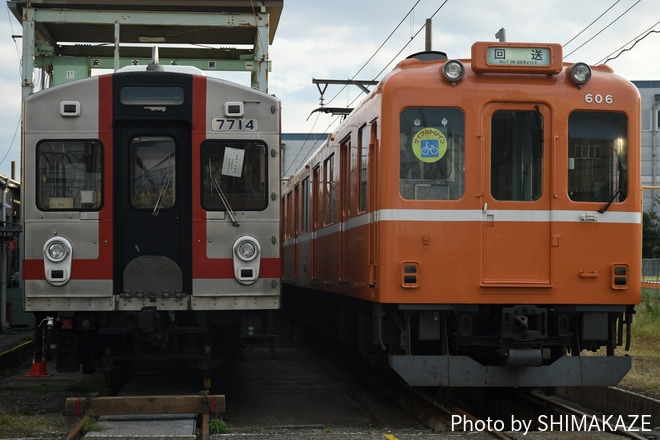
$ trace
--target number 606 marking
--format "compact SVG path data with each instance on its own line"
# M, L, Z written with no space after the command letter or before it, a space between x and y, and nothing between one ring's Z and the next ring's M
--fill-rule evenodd
M590 104L592 103L601 104L603 103L608 104L612 104L613 102L613 96L611 95L591 94L586 94L585 97L585 101Z

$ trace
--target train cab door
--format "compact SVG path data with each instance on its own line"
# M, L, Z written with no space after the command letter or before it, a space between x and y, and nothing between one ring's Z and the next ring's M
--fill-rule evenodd
M139 297L140 290L145 298L166 297L191 293L191 223L191 135L189 126L185 123L178 126L172 121L160 124L155 122L147 125L124 124L118 126L116 144L113 181L115 186L115 279L118 292L128 292Z
M535 104L506 104L498 103L487 107L484 123L487 134L485 144L482 219L482 285L550 285L550 247L551 235L549 214L551 199L550 179L551 167L550 113L547 107Z

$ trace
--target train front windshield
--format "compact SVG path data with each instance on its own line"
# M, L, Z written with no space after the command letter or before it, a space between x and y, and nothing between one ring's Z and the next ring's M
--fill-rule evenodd
M202 206L209 211L240 210L256 211L266 209L268 205L267 189L267 163L266 146L263 142L255 141L226 141L208 140L202 146Z
M462 197L464 190L464 113L458 108L418 108L412 107L402 110L400 122L400 190L402 198L410 200L455 200Z
M44 140L37 145L37 162L36 167L38 171L36 200L38 208L43 211L58 210L99 210L102 205L102 165L103 149L101 144L94 140Z
M622 113L602 112L574 111L569 118L568 173L568 189L570 199L574 201L598 202L607 203L614 201L620 202L626 199L627 193L628 144L627 139L628 124L626 116Z

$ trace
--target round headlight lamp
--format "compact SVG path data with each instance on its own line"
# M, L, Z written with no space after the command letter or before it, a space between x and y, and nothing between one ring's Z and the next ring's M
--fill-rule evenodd
M251 261L255 257L256 253L256 247L253 242L248 241L244 241L237 246L237 254L242 260L247 261Z
M578 62L571 66L568 72L571 80L575 85L581 86L585 84L590 80L592 72L590 67L586 63Z
M450 82L454 83L460 80L464 76L465 70L463 65L460 61L456 60L450 60L443 64L442 69L442 74L445 79Z
M45 249L45 256L51 261L57 263L62 261L68 256L69 250L68 246L63 241L57 240L53 240L46 244Z
M238 239L233 246L234 252L239 259L244 262L249 262L255 259L258 255L260 251L260 246L256 238L249 236L243 236Z

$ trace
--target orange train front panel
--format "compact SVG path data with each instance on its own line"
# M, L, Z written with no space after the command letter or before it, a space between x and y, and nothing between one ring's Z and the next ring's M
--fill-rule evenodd
M600 385L617 383L630 366L629 358L614 356L614 349L630 329L633 308L640 300L641 247L639 95L633 84L613 74L609 67L561 62L561 46L520 43L475 43L471 60L448 60L439 53L424 54L403 60L310 159L302 173L287 183L285 194L313 170L310 190L298 193L301 206L309 207L310 228L296 229L285 239L284 282L311 289L304 295L314 299L313 291L327 291L337 314L345 313L344 298L355 298L353 314L372 308L373 338L389 356L391 366L412 385L503 386ZM578 356L584 350L594 350L606 346L607 356L602 361ZM295 274L289 270L295 254ZM333 309L323 302L326 314Z

